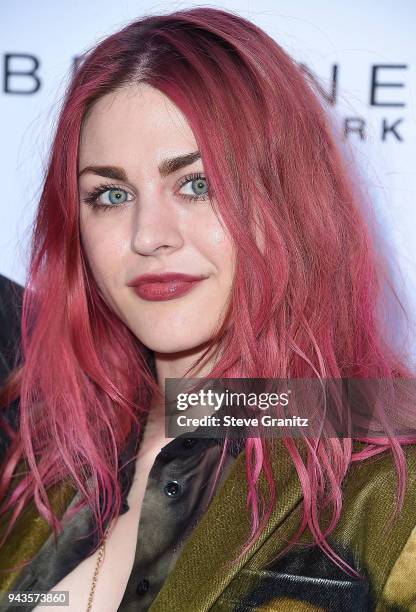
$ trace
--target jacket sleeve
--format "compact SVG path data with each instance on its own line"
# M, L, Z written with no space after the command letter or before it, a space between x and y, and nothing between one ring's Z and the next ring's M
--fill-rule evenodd
M18 398L8 406L4 408L0 408L0 467L2 464L4 459L11 440L7 434L3 425L3 421L4 422L9 425L16 431L17 431L19 424L19 410L20 398Z
M0 274L0 387L2 386L8 374L20 361L20 339L21 313L23 294L23 287Z
M20 342L21 336L20 331L21 311L24 287L2 275L0 275L0 389L2 386L7 376L10 372L19 362L21 358L20 350ZM13 403L6 407L0 408L0 458L0 465L2 464L9 444L10 444L10 439L5 430L3 425L4 421L8 424L16 431L18 427L19 415L19 397Z

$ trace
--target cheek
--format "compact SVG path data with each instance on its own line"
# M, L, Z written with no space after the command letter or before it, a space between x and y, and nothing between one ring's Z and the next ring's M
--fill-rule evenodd
M89 223L81 223L80 230L82 248L85 256L88 262L94 277L101 290L105 291L105 287L111 285L112 273L114 268L120 256L119 249L116 242L111 237L113 233L101 231L99 224L92 225Z
M205 241L210 247L224 247L230 240L226 228L218 211L214 211L212 207L208 211L203 218L199 219L198 226L198 233L201 239Z
M234 249L232 241L226 229L217 221L207 226L205 232L205 245L210 254L212 260L222 274L232 279L234 268Z
M224 231L221 229L215 228L217 229L213 229L209 237L210 241L214 244L220 245L220 244L224 243L224 242L226 238Z

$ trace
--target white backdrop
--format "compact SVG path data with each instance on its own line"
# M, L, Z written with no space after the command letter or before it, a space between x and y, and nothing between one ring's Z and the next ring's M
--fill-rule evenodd
M60 0L39 0L33 2L14 0L1 5L0 12L1 82L0 106L1 136L0 165L2 196L0 200L0 273L21 283L25 283L30 232L57 111L74 59L94 43L138 17L201 5L233 10L248 18L267 31L295 60L304 65L321 81L327 93L333 95L333 109L348 129L347 141L356 152L385 235L392 260L399 261L401 274L396 274L396 285L414 324L416 299L416 172L414 159L416 151L416 98L415 91L416 57L415 29L416 23L416 3L412 0L365 0L353 3L337 0L329 4L326 0L268 0L225 1L216 3L192 2L152 2L144 0ZM408 344L416 355L414 336Z

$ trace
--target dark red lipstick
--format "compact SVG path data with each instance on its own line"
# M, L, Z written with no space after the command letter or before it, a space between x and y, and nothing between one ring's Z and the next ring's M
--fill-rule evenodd
M180 297L186 294L194 287L208 277L200 275L193 275L171 272L156 274L143 274L127 284L134 288L135 292L143 299L150 301L164 301Z

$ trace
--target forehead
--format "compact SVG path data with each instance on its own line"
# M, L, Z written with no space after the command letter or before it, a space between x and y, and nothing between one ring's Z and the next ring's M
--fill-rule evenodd
M103 159L110 153L121 155L126 159L130 155L148 155L159 150L161 156L169 152L177 153L190 147L197 148L195 138L186 118L180 109L163 93L147 84L142 83L123 87L117 91L107 94L94 103L86 116L81 133L80 150L81 163L100 160L104 162L109 160Z

